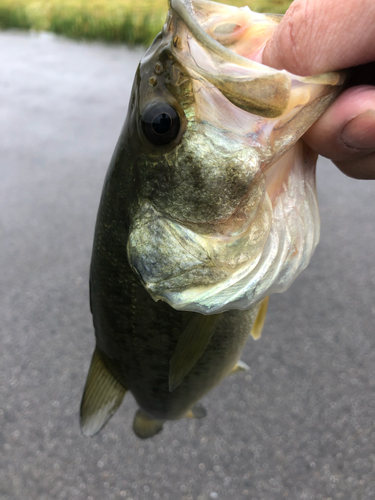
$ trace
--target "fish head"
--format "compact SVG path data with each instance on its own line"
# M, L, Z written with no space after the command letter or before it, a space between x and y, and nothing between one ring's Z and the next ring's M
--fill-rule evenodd
M315 155L299 139L337 94L343 82L343 77L335 73L305 78L264 66L261 62L262 49L278 24L280 17L252 12L248 7L237 8L202 0L172 0L166 24L140 62L134 82L127 118L118 148L126 151L126 161L117 168L128 187L127 208L128 229L127 252L129 264L154 300L164 300L176 309L210 314L232 309L245 309L271 293L285 290L309 261L319 237L319 219L315 189Z

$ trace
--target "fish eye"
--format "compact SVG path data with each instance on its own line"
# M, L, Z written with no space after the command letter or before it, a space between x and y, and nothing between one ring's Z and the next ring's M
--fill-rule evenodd
M159 102L157 103L153 103L146 107L141 116L141 123L143 132L147 140L154 145L166 145L176 138L180 129L180 119L178 114L172 106L163 102Z

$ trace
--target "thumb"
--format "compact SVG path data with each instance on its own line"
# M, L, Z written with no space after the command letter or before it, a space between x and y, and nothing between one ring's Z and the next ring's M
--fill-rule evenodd
M268 42L264 50L262 63L278 69L285 69L295 74L306 76L357 66L375 60L375 0L294 0L275 32Z

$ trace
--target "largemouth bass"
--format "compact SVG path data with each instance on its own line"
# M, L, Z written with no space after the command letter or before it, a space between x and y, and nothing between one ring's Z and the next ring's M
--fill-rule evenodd
M315 167L317 156L299 139L335 97L343 84L343 77L336 73L304 78L261 65L262 49L282 16L253 13L248 7L237 8L203 0L171 0L167 22L140 62L135 78L126 119L105 180L96 226L90 276L90 299L96 338L96 346L87 379L81 406L81 425L84 435L92 435L99 431L120 405L127 391L131 391L139 406L132 426L140 438L151 437L161 430L165 420L204 416L205 412L197 401L228 374L247 368L239 359L241 351L250 334L256 339L260 336L266 314L269 294L284 291L308 264L319 238L319 218L315 186Z

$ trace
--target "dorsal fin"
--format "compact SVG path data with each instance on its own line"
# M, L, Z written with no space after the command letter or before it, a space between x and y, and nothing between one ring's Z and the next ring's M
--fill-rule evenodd
M127 390L113 376L109 371L102 360L97 347L96 347L93 354L82 399L80 411L80 422L82 433L87 436L92 436L98 432L112 416L116 411L120 405Z
M169 391L172 392L182 381L198 361L204 352L215 330L217 321L221 314L209 315L202 315L194 312L193 314L182 332L170 362L169 379Z
M251 334L254 340L256 340L260 338L265 321L268 305L269 300L269 296L262 300L262 302L251 331Z

